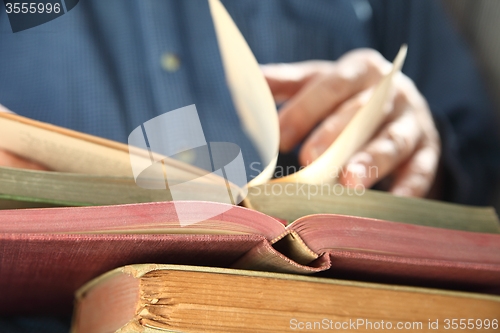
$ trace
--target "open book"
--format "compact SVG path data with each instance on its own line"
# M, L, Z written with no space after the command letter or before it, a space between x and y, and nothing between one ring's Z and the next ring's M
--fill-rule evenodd
M122 267L109 272L88 283L77 292L77 299L72 328L72 333L143 332L286 332L292 330L320 331L325 330L341 330L372 331L378 329L400 329L445 332L451 328L451 318L463 318L453 321L453 327L466 324L467 329L498 329L498 314L500 310L500 297L458 292L448 292L436 290L354 282L279 274L189 266L161 265L148 264Z
M237 268L303 274L320 273L325 276L338 278L496 293L500 293L500 235L435 228L348 216L323 214L304 217L285 227L280 221L259 212L242 207L210 202L184 202L169 202L106 206L16 210L0 210L0 242L2 265L0 272L0 292L3 300L0 304L1 313L18 313L39 312L42 304L45 311L62 312L70 308L73 292L87 281L113 268L128 264L151 262ZM198 221L181 226L177 214L178 204L189 210L188 221ZM226 206L226 212L199 222L199 215L220 211L221 206Z
M280 179L270 180L275 168L279 144L279 129L275 103L253 55L234 23L218 0L209 0L210 6L228 83L242 126L260 153L264 167L261 173L248 184L235 184L218 175L216 170L202 170L170 156L165 156L150 150L131 146L29 119L13 114L0 112L0 147L46 166L55 172L45 172L0 168L0 208L27 208L31 207L104 205L167 201L198 200L234 204L244 199L242 205L290 222L303 216L318 213L340 214L381 219L390 221L480 232L499 232L498 218L492 208L475 208L417 199L399 198L388 194L371 191L358 195L338 187L339 192L332 188L336 175L327 171L340 170L350 156L369 140L384 118L382 106L388 95L394 75L401 69L406 51L404 46L394 61L393 69L381 81L367 105L361 108L331 147L312 164L295 174ZM145 182L165 188L167 177L169 190L153 190L136 186L145 174L149 175ZM161 166L159 178L147 172ZM173 188L177 189L174 199L172 194Z

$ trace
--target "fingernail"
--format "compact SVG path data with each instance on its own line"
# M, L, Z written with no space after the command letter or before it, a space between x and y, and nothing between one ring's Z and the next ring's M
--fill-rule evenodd
M352 163L347 166L347 170L346 171L350 173L352 175L351 178L354 182L354 186L359 185L363 185L363 181L366 177L366 167L364 164L360 163Z
M293 142L295 141L296 137L296 132L293 127L287 126L282 129L280 135L280 150L284 152L287 152L293 148Z
M320 144L311 148L310 154L312 160L316 160L319 157L325 152L327 148L325 145L321 144Z
M393 194L397 196L410 197L412 194L411 190L407 188L403 187L399 187L391 191Z

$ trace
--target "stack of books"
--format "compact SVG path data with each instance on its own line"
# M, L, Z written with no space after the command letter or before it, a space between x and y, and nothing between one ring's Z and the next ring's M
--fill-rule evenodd
M367 106L362 108L331 147L316 162L299 172L283 179L270 180L276 164L279 131L274 103L256 62L232 20L218 1L211 0L210 4L230 90L247 132L253 138L265 164L263 171L248 184L235 184L217 175L216 170L206 171L153 151L134 147L9 114L0 114L0 147L47 166L51 172L0 168L0 313L5 314L69 313L76 294L73 331L81 333L128 332L276 332L294 330L334 330L411 329L415 330L498 329L500 314L500 281L500 224L493 208L470 207L422 199L395 197L389 194L367 190L360 195L352 195L346 188L340 193L325 190L325 169L334 166L340 168L353 153L370 138L382 120L382 105L395 73L401 68L405 49L397 57L392 70L381 82ZM141 170L160 168L162 178L149 173L145 179L132 164L137 162Z

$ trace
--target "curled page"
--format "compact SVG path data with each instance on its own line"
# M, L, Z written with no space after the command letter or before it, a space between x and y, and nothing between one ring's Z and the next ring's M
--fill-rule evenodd
M209 0L210 7L226 77L231 96L244 130L258 150L265 168L260 174L249 183L250 186L261 184L271 179L275 169L278 155L279 143L279 128L277 111L273 96L255 58L246 42L235 24L219 0Z

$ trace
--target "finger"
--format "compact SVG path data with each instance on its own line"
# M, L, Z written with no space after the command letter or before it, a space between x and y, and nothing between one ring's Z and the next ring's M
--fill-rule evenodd
M281 109L279 114L280 130L280 151L287 152L294 148L311 130L333 110L337 108L341 103L378 82L382 74L379 67L365 63L354 63L351 61L339 62L330 73L321 75L314 78L305 84L303 88L290 99Z
M332 66L332 62L322 61L303 61L305 62L269 64L260 65L263 74L266 79L272 93L277 102L282 102L288 99L295 94L309 81L316 76L322 73L328 72L330 67Z
M413 112L409 111L404 111L394 120L385 125L378 135L359 152L354 155L347 164L341 175L340 183L346 186L355 186L360 184L368 188L375 184L378 180L382 179L394 170L413 153L422 137L422 132Z
M434 145L428 144L423 144L410 159L403 164L396 174L396 177L392 186L390 192L396 195L403 196L424 197L429 191L433 183L436 173L440 152L439 148Z
M354 116L358 110L366 104L373 93L373 89L367 89L342 104L315 129L310 136L304 143L299 154L299 162L303 165L308 165L318 158L337 138Z
M0 149L0 166L4 166L16 168L28 169L39 170L43 170L48 171L49 169L37 163L26 160L4 150Z

